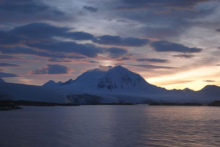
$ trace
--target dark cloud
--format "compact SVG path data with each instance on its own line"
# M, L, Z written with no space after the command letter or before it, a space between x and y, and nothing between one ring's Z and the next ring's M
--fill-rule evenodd
M92 40L94 38L92 34L87 33L83 32L71 32L73 33L68 33L67 32L66 37L68 37L75 40Z
M23 37L19 37L19 36L12 34L14 33L0 31L0 44L4 44L2 45L9 44L15 44L20 42L21 40L22 42Z
M58 36L65 36L69 30L69 28L63 27L58 27L54 26L44 23L32 23L25 25L16 27L8 32L10 33L18 36L22 36L26 38L40 39L44 39L53 37Z
M0 63L0 67L3 66L11 66L13 67L20 66L16 64L4 63Z
M122 56L126 54L127 52L127 50L120 48L109 48L104 51L110 54L108 55L113 58L117 58Z
M191 8L199 3L208 1L210 0L121 0L122 4L123 5L118 7L115 9L122 10L132 10L136 9L151 8L156 8L160 7L181 9L187 9Z
M138 67L150 69L174 69L175 67L161 66L150 65L146 64L140 65L134 65L128 64L129 66L133 66Z
M98 8L97 8L90 6L84 6L83 8L91 12L93 12L93 13L98 11Z
M19 58L12 56L8 55L4 55L0 54L0 60L4 60L9 59L7 60L13 59L11 60L15 59L19 59ZM1 47L0 49L1 51Z
M28 44L28 46L33 47L35 47L41 50L53 52L62 53L74 53L84 55L88 57L94 57L98 55L96 54L102 53L102 49L95 46L91 44L80 44L73 42L41 42L43 43Z
M136 60L140 62L143 61L144 61L156 63L166 63L170 61L165 59L149 58L141 58Z
M197 53L202 51L202 49L198 48L193 48L187 47L181 44L169 42L167 41L154 41L156 42L152 42L151 45L154 49L155 51L160 52L175 52L190 53Z
M71 60L70 59L62 58L51 58L46 61L53 62L71 62Z
M216 81L214 80L204 80L204 82L206 82L211 83Z
M220 29L216 29L217 32L220 32Z
M49 61L53 62L57 61L62 61L70 59L82 59L88 57L95 57L99 54L101 54L108 53L109 57L113 58L117 58L127 53L127 50L126 50L122 48L102 48L95 46L91 44L79 44L72 42L41 42L43 43L27 44L30 47L18 47L20 46L12 47L0 47L0 52L3 54L8 54L17 55L15 54L31 55L50 58ZM68 53L80 54L78 55L72 55ZM36 50L35 48L33 51L32 47L39 48Z
M22 41L38 41L44 39L52 39L53 37L57 37L70 38L76 40L89 40L93 39L93 35L83 32L70 32L70 28L62 27L58 27L54 26L44 23L33 23L25 25L16 27L13 29L12 30L3 32L4 31L0 31L0 44L14 44L18 43Z
M13 77L20 77L18 75L11 73L0 72L0 78Z
M71 69L65 66L56 64L48 64L47 66L40 69L39 69L32 71L32 74L67 74Z
M37 0L4 0L0 2L0 15L5 17L1 17L0 21L1 23L14 22L31 22L35 21L52 20L62 20L66 19L65 13L55 8L45 4Z
M55 53L42 52L34 50L30 49L32 48L22 47L17 46L15 47L0 47L0 52L4 54L12 54L17 55L15 54L31 55L42 57L48 57L53 58L51 57L58 58L66 58L68 57L60 53L59 54Z
M129 46L138 47L146 45L148 42L149 44L149 40L147 39L131 38L132 37L126 38L121 38L120 36L116 36L104 35L105 36L95 37L97 38L93 39L93 42L100 44L106 45L110 45L125 46Z
M188 58L193 58L194 56L195 55L187 54L179 54L177 55L173 55L173 57Z
M70 38L76 40L89 40L93 39L93 35L83 32L70 32L69 33L70 29L65 27L60 27L52 26L48 24L42 23L33 23L27 25L16 27L13 29L9 31L5 32L1 31L0 34L0 44L4 44L2 45L9 44L14 44L18 43L22 41L38 41L44 39L51 39L54 37L59 37Z
M100 63L97 61L91 60L88 62L93 63Z
M130 60L130 58L128 57L123 57L119 60Z
M115 16L117 18L124 19L130 22L135 22L136 25L131 26L139 26L134 32L132 27L127 29L126 31L130 31L130 33L134 33L143 36L150 37L154 37L166 39L168 37L174 37L178 36L188 30L192 26L206 26L211 22L203 23L196 23L194 19L206 17L216 12L214 7L204 8L206 7L196 7L201 2L212 1L210 0L191 0L193 1L187 0L121 0L119 1L113 1L112 3L118 11L116 11Z
M57 57L51 58L50 58L46 61L53 62L71 62L71 59L77 59L75 60L87 58L83 56L67 56L65 57L59 57L55 58Z

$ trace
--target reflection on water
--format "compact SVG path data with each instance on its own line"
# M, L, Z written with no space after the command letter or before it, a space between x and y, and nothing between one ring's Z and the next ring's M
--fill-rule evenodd
M137 105L133 106L90 106L68 107L25 107L21 110L5 111L0 111L0 146L5 147L78 147L127 147L150 146L190 146L197 147L213 146L220 147L220 108L216 107L176 107Z

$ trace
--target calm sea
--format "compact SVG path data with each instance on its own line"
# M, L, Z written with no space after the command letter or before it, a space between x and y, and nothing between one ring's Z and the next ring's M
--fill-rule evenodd
M22 107L25 109L6 111L0 111L0 146L3 147L147 147L167 147L165 146L173 147L177 146L192 147L220 147L220 108L216 107L192 107L158 106L137 105L127 106L103 106L88 106L66 107L59 106L53 107Z

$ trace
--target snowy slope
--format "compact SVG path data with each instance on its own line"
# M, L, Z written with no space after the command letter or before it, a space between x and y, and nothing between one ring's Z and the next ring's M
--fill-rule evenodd
M70 84L71 85L63 86L62 88L75 90L80 91L96 93L125 93L130 93L135 94L146 93L159 92L165 91L164 89L157 87L146 82L140 75L130 71L127 69L121 66L117 66L113 68L106 71L99 69L90 70L84 73L76 79L74 83Z
M61 85L61 83L56 83L55 81L51 80L42 85L44 87L53 87L51 88L56 87L62 86Z
M72 84L62 86L62 88L67 89L69 89L75 91L79 91L86 92L91 91L89 92L96 90L98 90L97 85L98 83L101 79L107 72L107 71L96 68L97 69L89 70L78 77L76 79Z
M99 68L87 71L81 75L75 80L71 79L65 82L58 82L50 81L44 84L44 86L35 86L19 84L7 83L0 82L0 96L8 95L7 99L8 98L15 100L25 100L30 101L51 102L61 103L70 102L80 102L80 104L112 103L146 103L151 101L174 102L180 103L185 102L196 102L207 103L211 102L215 100L220 100L220 87L212 85L206 86L202 90L198 91L193 91L189 89L179 90L166 90L162 88L152 85L146 82L140 75L130 71L122 66L115 66L117 67L105 69Z
M0 94L3 95L9 95L14 100L21 100L34 101L47 102L64 103L65 101L66 96L64 92L60 90L56 89L50 89L40 86L25 85L21 84L7 83L0 83Z
M45 87L49 87L53 88L58 87L65 85L68 85L74 83L74 80L70 79L69 80L65 82L61 82L61 81L56 83L55 81L51 80L50 80L41 86Z
M0 78L0 83L5 83L5 81L4 80Z
M112 97L107 95L98 95L88 94L84 93L65 90L57 87L56 88L50 87L37 86L20 84L8 83L0 83L0 101L3 100L15 100L15 101L19 100L32 101L43 102L62 103L67 103L69 97L73 103L76 100L80 100L80 104L85 104L104 103L118 103L118 99L116 97Z

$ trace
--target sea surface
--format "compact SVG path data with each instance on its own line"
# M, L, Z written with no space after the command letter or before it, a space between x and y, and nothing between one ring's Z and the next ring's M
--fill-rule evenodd
M211 107L177 106L155 106L139 105L117 106L97 105L95 106L69 106L35 107L27 106L20 110L0 111L0 146L3 147L176 147L220 147L220 107Z

